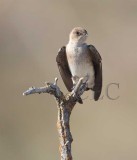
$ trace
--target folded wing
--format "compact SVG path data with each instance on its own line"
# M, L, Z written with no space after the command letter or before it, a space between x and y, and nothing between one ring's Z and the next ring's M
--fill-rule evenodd
M72 91L73 85L72 79L71 78L72 76L69 68L67 59L66 54L66 48L64 45L59 51L57 56L56 59L57 64L59 69L60 74L66 87L68 90L68 91Z
M99 99L101 93L102 87L102 63L101 61L102 59L99 53L93 45L90 45L88 46L89 50L92 60L94 68L95 74L95 82L93 90L94 90L94 99L97 100Z

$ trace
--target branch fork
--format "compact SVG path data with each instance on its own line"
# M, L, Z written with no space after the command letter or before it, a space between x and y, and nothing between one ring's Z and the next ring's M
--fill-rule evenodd
M45 82L45 86L43 87L32 87L23 93L23 95L28 95L37 93L41 94L42 93L48 93L54 96L56 100L57 104L58 112L57 127L59 135L60 145L59 149L60 151L61 156L61 160L72 160L71 148L71 144L73 140L70 130L70 126L69 124L70 120L70 116L73 109L75 105L78 100L78 96L79 97L83 94L87 87L87 85L85 81L83 84L83 78L84 77L80 78L78 82L72 91L65 96L63 93L57 85L58 78L55 78L55 82L53 83Z

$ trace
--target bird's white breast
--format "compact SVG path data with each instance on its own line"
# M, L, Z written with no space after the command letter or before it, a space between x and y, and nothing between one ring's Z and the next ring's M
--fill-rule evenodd
M66 46L66 50L68 62L71 73L74 78L75 76L79 78L88 76L88 87L91 88L94 86L94 70L91 57L89 56L89 52L86 44L82 44L81 46L71 45L73 44L69 44Z

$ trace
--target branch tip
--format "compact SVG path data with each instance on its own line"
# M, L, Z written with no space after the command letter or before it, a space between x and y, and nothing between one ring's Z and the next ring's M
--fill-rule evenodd
M55 77L55 83L53 84L57 85L58 79L59 78Z
M82 81L84 78L85 77L81 77L76 85L73 90L72 93L76 94L76 92L77 94L82 83Z

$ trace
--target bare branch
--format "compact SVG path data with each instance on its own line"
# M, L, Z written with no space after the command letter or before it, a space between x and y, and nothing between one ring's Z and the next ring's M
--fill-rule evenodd
M79 89L82 83L82 80L85 78L81 77L83 78L80 78L78 82L72 92L75 94L78 94Z
M63 95L62 91L61 93L59 86L58 88L57 83L58 78L55 78L55 82L53 83L46 82L45 86L43 87L32 87L28 89L28 90L23 93L23 95L28 95L37 93L41 94L42 93L48 93L53 95L57 98L60 99Z
M61 160L72 160L71 148L71 144L73 140L70 130L70 126L69 124L70 120L70 116L73 109L75 105L78 100L78 97L80 97L86 89L87 85L86 83L87 81L83 83L83 78L80 78L78 82L74 88L71 93L69 93L65 96L57 85L58 78L55 78L55 82L53 83L46 82L46 85L43 87L35 88L37 87L32 87L23 93L23 95L28 95L38 93L48 93L52 95L56 98L57 106L58 110L58 114L57 127L59 135L60 143L60 147Z

